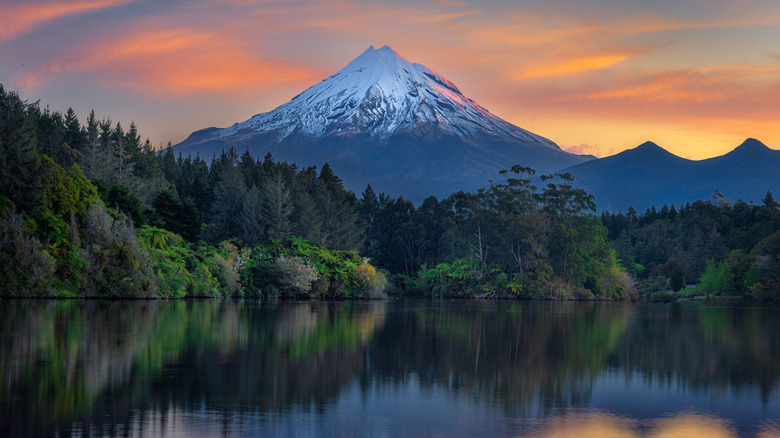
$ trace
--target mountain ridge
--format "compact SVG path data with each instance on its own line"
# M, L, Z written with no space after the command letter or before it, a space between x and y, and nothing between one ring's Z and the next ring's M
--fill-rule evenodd
M615 155L579 164L559 171L570 173L579 179L579 184L594 197L598 210L625 211L630 206L641 212L653 206L669 205L711 199L716 191L731 201L759 202L768 190L777 193L780 189L780 181L777 177L780 166L780 150L771 149L756 139L749 138L731 151L723 155L702 160L691 160L675 155L650 141Z

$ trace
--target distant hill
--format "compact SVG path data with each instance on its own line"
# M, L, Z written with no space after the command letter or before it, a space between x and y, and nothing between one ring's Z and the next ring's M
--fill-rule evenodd
M335 173L343 179L344 186L359 193L370 183L375 191L419 201L430 195L446 196L457 190L471 190L488 185L489 180L498 178L498 172L515 164L532 167L539 173L547 173L593 159L565 152L551 141L506 122L467 97L448 79L420 64L409 62L387 46L377 49L372 46L340 71L308 89L278 108L227 128L209 128L194 132L184 141L172 147L175 152L193 156L197 154L207 160L233 146L240 155L248 148L252 156L261 158L270 152L277 160L294 162L301 166L329 164Z
M630 206L641 212L654 205L659 208L663 205L679 204L699 200L711 200L716 190L725 198L732 201L742 200L759 203L768 190L780 195L780 151L771 149L756 139L749 138L732 151L722 156L698 161L685 159L672 154L652 142L647 142L637 147L612 156L586 162L558 171L568 172L579 178L584 189L595 196L598 211L626 211Z

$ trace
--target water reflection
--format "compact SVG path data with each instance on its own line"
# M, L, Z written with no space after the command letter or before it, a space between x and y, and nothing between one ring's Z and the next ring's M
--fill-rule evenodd
M119 302L78 301L12 301L2 301L3 317L0 321L0 363L3 415L0 424L0 436L25 436L50 433L76 424L87 429L102 430L112 425L103 423L108 416L115 422L126 422L134 411L152 406L191 406L199 404L234 410L283 410L292 403L322 403L338 394L339 389L366 361L359 351L382 324L384 302L364 303L269 303L261 306L229 301Z
M537 430L522 435L535 438L567 438L571 437L594 438L631 438L635 437L658 438L687 437L730 438L739 436L738 432L728 421L714 416L697 413L683 413L663 418L643 420L596 411L590 412L586 411L558 415L546 418L537 425ZM767 429L764 433L772 433L772 429Z
M693 306L651 306L616 303L565 303L390 300L374 302L346 302L132 301L128 302L0 300L0 436L93 435L120 436L211 436L215 435L332 436L630 436L780 436L780 380L780 316L775 309L715 309Z
M594 379L604 367L607 356L615 347L626 327L629 307L574 303L541 303L444 301L424 303L413 302L403 305L388 321L381 341L371 345L373 355L377 357L376 372L391 379L395 383L404 382L411 371L418 375L423 385L444 387L452 391L463 391L497 403L511 415L536 415L556 407L580 406L588 402Z

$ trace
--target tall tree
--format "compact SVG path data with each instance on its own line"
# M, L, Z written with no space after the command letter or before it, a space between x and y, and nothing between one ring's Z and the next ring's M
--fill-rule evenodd
M8 197L17 207L28 211L40 204L43 188L41 184L41 166L36 149L35 128L28 117L25 103L14 93L7 93L0 84L0 195Z
M262 191L262 209L265 221L267 225L267 237L277 239L283 239L289 236L292 228L290 220L290 216L293 211L293 205L289 190L284 181L281 175L277 173L267 182Z
M765 195L762 200L763 204L767 207L773 209L777 209L778 207L778 203L774 198L773 194L771 191L767 191Z
M240 227L242 232L240 237L246 247L253 247L259 244L264 240L265 232L265 216L263 213L263 197L260 189L256 186L252 186L246 195L239 218Z
M210 228L210 232L207 237L211 242L216 242L241 235L241 228L239 220L246 194L246 190L243 178L238 168L228 161L221 169L219 179L214 191L214 198L211 215L213 227Z

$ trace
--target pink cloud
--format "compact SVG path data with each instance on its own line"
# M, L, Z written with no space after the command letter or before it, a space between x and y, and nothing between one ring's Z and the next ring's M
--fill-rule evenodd
M39 71L27 77L24 86L36 87L63 75L76 75L89 74L96 75L105 85L129 87L137 91L153 95L161 92L177 95L202 92L219 93L237 93L267 89L284 82L312 82L322 73L318 71L312 71L292 62L262 56L245 48L221 32L202 32L192 28L172 28L155 30L145 28L135 33L102 40L87 47L81 47L69 55L50 63Z
M34 27L54 20L61 17L79 14L129 3L133 0L94 0L92 1L34 3L30 2L7 5L0 5L0 41L12 39Z

